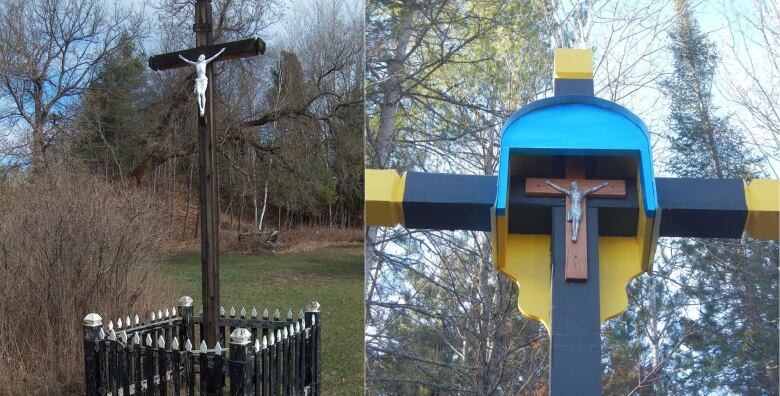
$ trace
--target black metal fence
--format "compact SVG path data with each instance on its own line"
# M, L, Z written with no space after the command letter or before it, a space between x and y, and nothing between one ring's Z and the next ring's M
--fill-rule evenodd
M84 317L84 342L86 395L207 395L215 392L220 395L229 390L229 395L320 395L320 320L319 303L312 302L294 318L290 309L284 319L277 308L272 317L266 308L259 317L255 308L248 315L243 307L237 315L233 307L227 316L221 307L220 341L210 349L202 338L202 318L193 314L192 299L185 296L180 299L178 307L152 313L150 321L143 323L136 314L131 324L131 317L109 322L105 330L100 315L92 313Z

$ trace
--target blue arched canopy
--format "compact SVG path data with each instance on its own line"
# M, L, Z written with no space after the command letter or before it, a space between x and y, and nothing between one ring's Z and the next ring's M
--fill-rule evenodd
M590 96L566 95L540 100L522 108L513 114L504 125L500 154L498 186L495 209L498 216L505 215L507 204L511 158L523 156L611 156L631 157L636 159L642 193L642 206L648 219L654 217L657 206L655 181L653 173L649 134L645 125L638 117L622 106L606 100Z

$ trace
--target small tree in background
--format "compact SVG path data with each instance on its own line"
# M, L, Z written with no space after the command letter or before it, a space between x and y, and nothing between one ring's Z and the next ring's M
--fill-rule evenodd
M130 171L142 156L148 131L153 129L153 117L156 113L150 109L151 99L155 96L148 87L147 78L147 66L144 59L137 51L132 38L126 34L120 38L117 50L107 56L104 63L90 83L82 99L76 125L76 133L72 134L69 150L76 156L88 162L93 170L104 175L110 180L121 180L128 176Z

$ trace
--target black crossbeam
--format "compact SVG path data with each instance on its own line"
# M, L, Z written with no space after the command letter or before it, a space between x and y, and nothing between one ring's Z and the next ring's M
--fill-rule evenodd
M225 51L214 61L222 61L232 59L251 57L264 54L266 47L265 42L259 38L251 38L242 40L183 50L169 53L161 54L149 57L148 63L151 69L157 71L185 67L192 67L192 65L186 63L179 58L180 55L190 60L196 60L200 54L204 54L208 59L225 47Z
M739 238L743 232L748 212L743 181L738 179L656 178L658 204L661 220L659 237ZM402 205L406 228L454 230L490 231L490 209L494 203L497 187L497 176L442 174L407 172ZM523 193L524 181L513 179L510 197L510 232L523 234L550 233L550 208L563 205L563 199L558 197L528 197ZM589 206L600 208L599 215L602 221L599 236L629 236L634 235L638 212L638 195L633 183L627 183L627 196L625 200L589 199ZM624 219L622 222L606 221L610 219Z

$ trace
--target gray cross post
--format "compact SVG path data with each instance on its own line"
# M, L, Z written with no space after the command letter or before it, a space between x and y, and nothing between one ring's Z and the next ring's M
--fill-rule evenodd
M214 109L212 98L215 80L212 61L205 65L207 81L205 110L202 115L198 111L198 159L199 181L199 201L201 232L201 246L203 317L204 328L202 336L209 346L214 346L219 340L219 249L218 241L219 211L217 174L215 154L217 142L213 119ZM202 54L208 59L220 53L213 61L218 61L256 56L265 53L265 43L259 37L215 45L212 38L212 5L210 0L198 0L195 5L195 22L192 28L196 34L196 48L152 56L148 59L150 68L157 71L183 67L192 67L181 58L195 61ZM209 381L209 394L216 393L218 384Z

